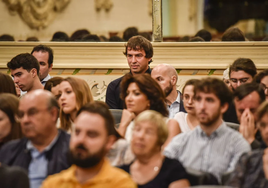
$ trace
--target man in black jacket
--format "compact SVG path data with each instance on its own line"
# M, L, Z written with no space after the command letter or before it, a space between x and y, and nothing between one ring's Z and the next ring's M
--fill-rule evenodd
M68 151L70 136L63 131L56 128L56 123L58 118L59 108L57 101L50 92L42 90L36 90L26 94L26 95L21 98L18 111L17 118L20 122L22 131L25 136L26 137L19 140L12 141L3 146L0 151L0 162L9 166L19 166L27 170L30 181L31 188L39 188L43 180L49 175L55 174L69 167L70 165L67 159L66 155Z
M124 55L126 56L130 69L130 73L127 74L130 74L137 75L146 73L151 74L151 70L149 66L149 65L152 61L153 53L153 49L152 45L149 40L141 36L134 36L129 39L127 45L126 43ZM125 103L121 100L120 95L120 84L123 77L121 77L113 81L108 85L106 93L106 102L110 109L123 109L123 104Z

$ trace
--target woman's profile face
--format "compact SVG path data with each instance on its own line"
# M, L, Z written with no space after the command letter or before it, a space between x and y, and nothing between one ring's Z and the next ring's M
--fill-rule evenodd
M185 109L187 113L191 114L195 114L194 102L193 98L194 100L194 86L192 85L188 85L184 88L183 99L183 104Z
M132 138L131 145L133 153L138 156L144 156L152 154L154 152L158 151L160 147L157 145L158 137L157 130L157 126L151 122L149 121L143 121L139 122L134 126Z
M125 102L127 109L128 110L136 115L137 115L145 110L150 109L150 102L145 94L141 92L139 88L136 83L130 83L129 85L126 93L127 93L125 100Z
M75 111L76 111L76 96L73 90L73 89L69 83L70 82L64 81L60 83L59 90L60 97L59 99L60 107L63 111L66 114L70 114Z
M10 121L9 118L6 113L1 110L0 111L0 142L2 142L5 137L8 136L11 131L11 128L12 126Z

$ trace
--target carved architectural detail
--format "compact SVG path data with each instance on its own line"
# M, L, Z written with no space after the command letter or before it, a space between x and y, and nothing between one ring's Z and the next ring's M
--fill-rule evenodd
M113 4L112 0L95 0L95 7L97 11L100 11L101 9L105 9L107 12L110 11L111 7L112 9Z
M5 2L9 9L12 14L19 13L21 17L31 28L36 29L41 29L47 27L55 17L58 12L60 12L69 4L70 0L2 0Z

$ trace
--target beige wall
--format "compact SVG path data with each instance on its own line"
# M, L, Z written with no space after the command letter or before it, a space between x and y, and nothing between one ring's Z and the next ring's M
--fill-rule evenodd
M130 26L136 26L139 30L144 31L150 31L152 28L152 19L149 13L149 0L111 0L115 4L109 12L105 12L105 9L98 12L95 9L95 0L71 0L71 2L63 12L58 14L52 23L48 27L44 29L39 31L30 29L21 19L18 14L14 15L11 15L8 10L6 5L0 0L0 35L7 33L13 35L16 40L24 40L28 37L33 36L37 36L41 40L50 40L53 34L57 31L63 31L70 35L77 29L86 28L91 31L91 33L95 34L108 36L109 31L115 32L119 32Z

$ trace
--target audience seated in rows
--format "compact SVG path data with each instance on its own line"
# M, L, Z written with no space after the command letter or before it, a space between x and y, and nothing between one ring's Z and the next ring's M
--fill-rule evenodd
M90 34L90 32L86 29L78 29L80 30L76 30L72 35L71 34L70 41L77 41L75 42L80 41L81 41L81 39L85 36Z
M65 42L69 41L69 37L65 32L59 31L57 32L55 32L52 37L51 41L58 42Z
M195 37L200 37L204 39L204 41L208 42L212 40L212 36L210 32L204 29L199 30L196 34Z
M238 28L236 27L232 27L228 29L224 32L224 33L222 37L222 41L246 41L244 33Z
M93 101L93 98L90 90L88 85L85 80L73 77L67 77L62 80L59 87L59 93L60 115L60 128L71 133L75 125L73 123L76 117L76 114L79 109L85 104Z
M26 40L26 41L31 42L38 42L40 40L36 37L32 36L33 37L28 37Z
M189 42L204 42L206 41L202 38L198 36L196 37L194 37L189 40Z
M181 92L177 90L177 84L178 76L177 72L174 67L171 66L167 64L160 64L153 68L153 69L151 73L152 78L159 84L161 88L164 92L166 99L165 101L167 105L169 112L169 118L174 118L175 114L176 114L181 111L185 112L184 106L183 105L182 96Z
M27 93L20 100L18 109L17 118L21 125L22 133L24 134L25 138L20 139L9 142L3 146L0 151L0 162L9 166L18 166L23 168L28 171L28 174L30 181L31 188L39 188L43 180L48 176L59 172L66 169L70 166L67 156L69 142L70 136L62 130L56 128L56 123L58 118L59 106L54 96L50 92L42 90L36 90Z
M15 41L14 37L10 35L6 34L4 34L0 36L0 41Z
M179 160L185 168L190 168L211 173L216 176L219 182L221 182L221 177L223 173L232 171L240 157L244 153L250 151L250 147L246 140L236 131L228 127L222 119L222 114L227 110L232 98L231 92L224 83L224 82L216 78L205 78L196 83L194 88L195 102L194 101L197 118L200 124L193 131L177 135L165 149L164 152L165 156Z
M135 75L137 75L147 73L151 74L151 70L149 66L149 65L152 61L153 53L153 48L151 42L141 36L135 36L131 38L130 38L126 45L125 46L125 50L124 55L126 56L130 70L130 74ZM123 102L120 97L120 84L124 76L123 76L119 78L109 83L109 84L106 91L106 102L111 109L123 109Z
M183 112L179 112L175 115L174 119L178 121L180 128L182 133L191 131L196 128L197 125L199 125L199 122L196 115L196 112L194 104L194 85L200 80L196 79L189 79L185 84L182 90L182 94L183 102L184 107L187 113Z
M168 136L168 132L166 123L162 115L158 112L151 110L146 110L138 115L134 122L133 134L131 142L131 146L132 150L136 157L136 159L132 163L120 167L131 175L133 181L137 183L139 188L140 187L189 187L189 183L187 179L187 175L185 169L179 161L163 156L161 149L166 140Z
M44 182L41 188L75 187L89 187L94 188L109 187L124 188L126 187L131 188L135 188L136 186L127 173L122 170L111 166L105 156L112 146L116 139L116 131L114 127L113 118L106 104L102 102L96 102L92 103L89 103L81 108L78 112L75 122L75 127L74 134L71 135L70 146L70 151L68 155L73 165L68 169L63 171L58 174L49 177Z
M128 27L128 29L127 27L123 33L123 37L124 41L130 41L128 40L134 36L140 35L139 34L138 29L135 27Z

